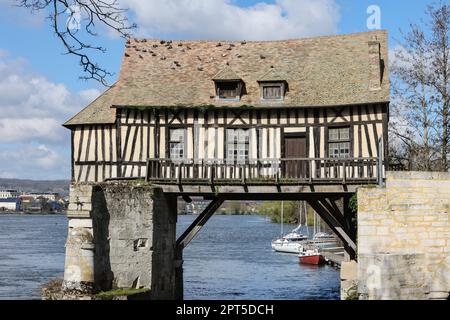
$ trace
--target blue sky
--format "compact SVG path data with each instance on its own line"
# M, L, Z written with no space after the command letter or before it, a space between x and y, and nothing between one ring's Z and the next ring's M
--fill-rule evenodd
M69 132L58 125L85 106L105 88L96 82L78 80L81 72L76 57L64 55L62 45L52 33L44 14L32 15L24 9L12 7L13 0L0 0L0 113L0 177L44 179L67 179L70 175L70 147ZM400 37L399 28L407 30L410 23L424 18L424 10L431 1L381 0L376 1L356 0L275 0L267 1L245 0L161 0L119 0L130 9L130 18L138 24L137 37L187 39L235 39L241 36L248 40L263 40L279 37L293 38L326 34L339 34L366 31L367 9L369 5L378 5L381 9L381 28L390 30L390 48L394 47ZM116 75L108 80L113 83L119 71L123 50L123 40L101 32L94 42L107 48L107 53L96 56L98 62ZM174 10L170 4L175 4L178 9Z

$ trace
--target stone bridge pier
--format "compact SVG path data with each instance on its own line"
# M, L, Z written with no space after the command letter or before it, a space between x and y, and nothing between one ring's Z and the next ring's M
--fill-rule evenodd
M180 297L178 290L182 290L181 270L176 270L177 262L175 249L176 239L177 205L176 198L167 196L159 189L142 182L134 181L121 181L96 184L75 184L71 186L68 216L69 222L63 287L64 291L83 293L87 294L119 288L148 288L152 299L174 299ZM177 265L181 269L181 261Z
M448 299L450 291L450 173L406 172L388 172L385 188L361 188L358 192L358 261L357 270L358 292L360 299L387 300L397 299L404 300L423 300Z

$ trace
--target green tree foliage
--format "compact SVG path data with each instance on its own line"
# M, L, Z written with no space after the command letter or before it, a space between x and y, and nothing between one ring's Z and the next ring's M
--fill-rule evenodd
M261 204L256 210L262 215L264 215L270 218L272 222L277 223L281 223L281 202L273 201L268 201ZM303 205L302 202L289 201L285 201L284 206L283 223L298 224L300 223L299 218L300 206ZM313 225L313 212L307 205L308 213L308 225ZM302 214L302 219L301 223L305 225L304 217Z
M352 196L349 201L349 208L353 214L356 214L358 209L358 203L357 196L356 194Z

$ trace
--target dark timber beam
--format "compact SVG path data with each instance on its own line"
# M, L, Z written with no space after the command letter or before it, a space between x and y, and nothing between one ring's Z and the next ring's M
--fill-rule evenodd
M223 203L225 201L223 197L219 197L212 200L211 202L205 209L187 229L180 237L176 242L177 250L181 250L185 248L192 240L203 227L215 212Z
M357 250L355 241L351 237L349 230L346 230L345 226L340 223L336 217L336 213L329 211L326 206L323 205L320 200L311 200L306 202L314 209L333 231L345 244L349 251L350 257L353 258L356 256L356 250Z
M323 205L327 210L330 214L332 214L334 218L338 221L341 226L345 226L345 223L344 216L336 205L336 204L333 199L329 198L324 198L320 200L319 199L319 203Z
M283 193L235 193L219 194L227 201L311 201L309 200L316 201L326 198L335 197L350 197L355 193L347 192L295 192L287 192ZM189 196L194 197L201 197L207 200L211 200L217 197L215 194L197 193L188 193ZM182 194L174 193L178 196Z

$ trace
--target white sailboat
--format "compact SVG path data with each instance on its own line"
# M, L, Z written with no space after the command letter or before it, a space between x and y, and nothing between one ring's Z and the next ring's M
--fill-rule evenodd
M335 235L322 231L321 225L321 221L315 212L314 217L314 235L312 239L313 240L308 241L308 244L313 246L318 249L328 248L332 247L336 247L338 244L338 240Z
M301 233L301 228L303 227L301 223L301 212L302 208L300 207L299 226L284 236L284 226L283 222L284 216L284 202L282 202L281 207L281 238L272 241L272 249L277 252L290 253L295 254L299 254L303 249L303 244L308 238L308 236Z

